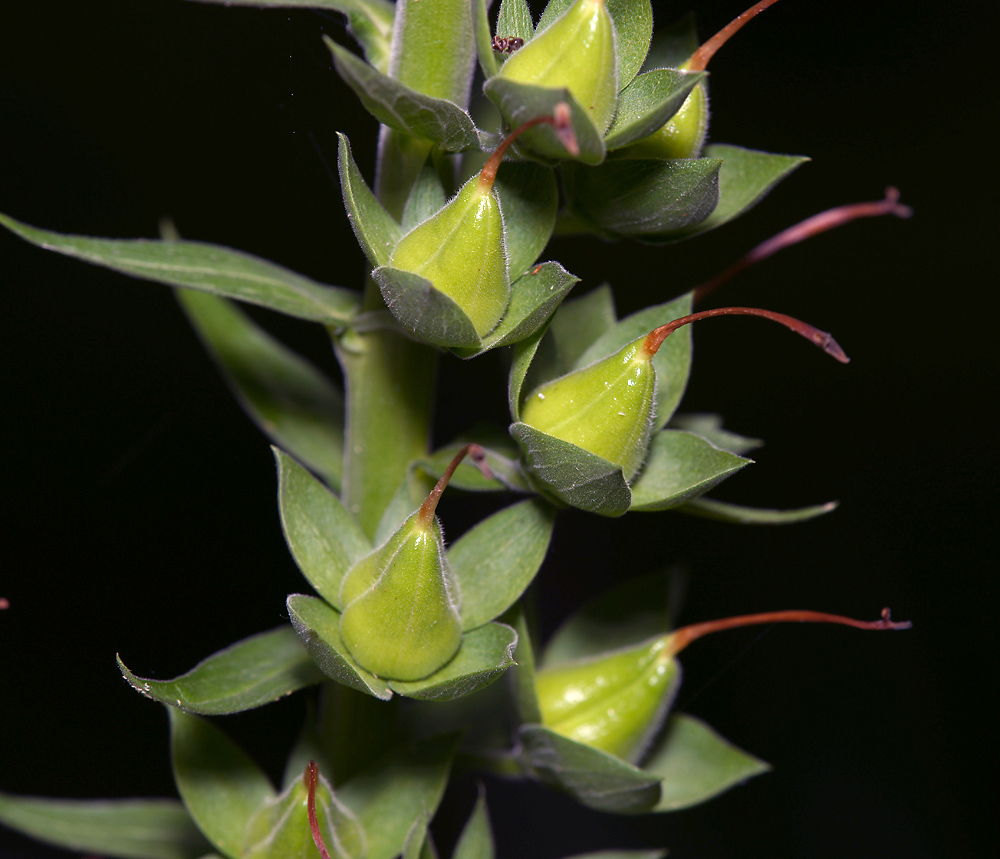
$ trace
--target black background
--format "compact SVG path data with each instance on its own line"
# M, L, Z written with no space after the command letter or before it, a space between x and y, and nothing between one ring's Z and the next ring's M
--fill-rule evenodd
M873 619L884 604L916 624L910 633L876 635L820 626L749 630L704 641L684 654L686 679L678 704L775 766L776 770L701 807L659 818L625 819L589 814L536 788L489 783L500 856L545 858L613 846L669 846L674 857L986 857L992 833L994 638L995 443L987 422L997 392L992 193L997 185L985 125L991 109L977 39L985 27L957 4L847 2L836 4L783 3L751 25L713 61L713 140L814 157L748 216L709 236L669 249L556 240L549 253L583 278L580 291L610 279L623 314L691 288L779 229L829 206L880 197L886 184L898 185L917 216L856 223L785 252L727 286L713 303L755 304L795 315L833 332L854 361L844 368L770 325L734 320L703 324L685 410L720 411L731 428L766 440L755 465L721 487L718 497L763 506L795 506L839 498L837 513L794 528L747 529L661 514L608 522L571 514L562 518L540 583L547 620L554 624L583 597L627 576L682 559L690 572L680 622L801 606ZM164 713L121 682L115 652L141 674L170 677L238 638L283 623L285 594L306 589L283 544L275 512L273 464L266 444L235 406L167 290L45 253L4 232L0 237L3 494L0 592L12 606L0 616L0 790L56 796L173 795ZM335 130L348 131L364 173L371 177L375 128L334 73L319 33L345 39L337 16L210 6L166 0L56 1L14 11L0 30L0 211L50 229L102 236L156 236L158 219L170 215L184 236L245 249L326 282L359 285L366 267L347 225L335 177ZM443 441L478 414L506 420L502 365L490 355L473 365L445 361L437 438ZM303 713L300 699L223 721L274 772ZM319 328L267 317L274 330L336 374ZM450 535L459 534L478 504L458 495L441 506ZM63 856L0 831L0 856ZM712 3L697 11L706 35L727 22L741 4ZM460 816L472 805L473 785L462 782L448 797ZM656 3L657 18L667 20L683 6Z

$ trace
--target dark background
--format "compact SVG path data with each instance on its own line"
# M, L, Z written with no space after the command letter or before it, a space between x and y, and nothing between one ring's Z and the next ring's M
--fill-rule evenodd
M673 857L980 857L993 843L993 726L996 451L986 420L997 392L992 191L997 187L984 120L992 112L977 35L986 27L955 4L849 1L834 5L784 2L753 23L713 61L713 140L814 157L741 222L687 244L665 249L558 240L550 253L583 278L579 291L610 279L625 313L692 287L783 227L834 204L879 198L887 184L898 185L917 216L856 223L785 252L725 288L713 303L754 304L796 315L834 333L854 361L845 368L763 322L724 320L697 328L697 361L684 409L722 411L730 428L767 440L754 466L723 485L718 497L763 506L796 506L839 498L841 509L822 520L787 528L738 528L663 513L609 522L567 514L542 577L543 608L553 624L586 594L680 558L690 571L680 622L803 606L873 619L884 604L916 624L910 633L876 635L820 626L746 630L704 641L684 654L686 680L678 704L775 766L776 770L701 807L664 817L631 820L591 814L535 788L489 784L501 857L553 857L611 846L668 846ZM46 253L0 233L0 315L4 472L0 592L12 606L0 616L0 790L56 796L173 795L164 713L121 682L114 653L140 673L169 678L232 641L283 622L285 594L306 589L283 544L275 512L273 464L266 443L235 407L167 290ZM363 171L370 177L375 128L334 73L319 33L345 38L336 15L216 7L163 0L56 1L6 14L0 37L0 209L33 225L100 236L155 236L160 217L171 216L184 236L246 249L326 282L359 285L366 266L348 228L335 178L335 130L348 131ZM445 361L439 441L477 414L506 420L502 364L492 355L470 365ZM303 712L300 697L223 722L275 770ZM336 374L319 328L267 317L275 330ZM1 831L0 857L63 856ZM726 23L742 4L712 3L698 11L704 35ZM452 536L463 528L468 499L447 497L441 513ZM471 784L449 796L461 815L472 805ZM684 5L656 3L657 17L666 21Z

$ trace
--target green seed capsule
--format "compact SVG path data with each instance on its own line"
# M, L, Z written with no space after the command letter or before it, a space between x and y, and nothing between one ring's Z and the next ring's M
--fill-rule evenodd
M633 760L640 755L648 739L661 723L679 678L679 666L668 647L670 636L662 636L634 647L594 659L540 671L536 676L536 687L543 724L565 737L628 760Z
M434 287L452 299L468 316L479 336L485 336L499 323L509 303L511 292L500 207L492 188L492 180L488 184L476 175L465 184L454 198L428 220L415 227L401 239L391 256L390 266L420 275L433 283Z
M615 27L603 0L576 0L559 18L511 56L501 69L499 76L508 80L549 88L568 88L576 100L588 113L595 126L603 135L613 119L617 104L617 60Z
M597 455L621 467L627 480L638 471L644 459L652 427L655 374L645 336L631 343L613 355L541 386L527 396L521 412L521 420L526 424Z

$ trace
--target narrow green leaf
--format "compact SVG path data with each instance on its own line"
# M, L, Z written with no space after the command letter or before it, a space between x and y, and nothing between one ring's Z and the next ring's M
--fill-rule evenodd
M639 71L649 50L653 31L653 14L650 0L607 0L607 8L614 22L616 31L616 45L618 57L618 80L620 89L627 87Z
M473 629L498 617L517 601L536 575L547 553L555 520L555 511L551 505L539 499L529 499L502 509L481 521L452 545L448 551L447 558L453 574L458 583L462 600L460 612L464 630Z
M758 203L772 188L810 158L802 156L778 155L734 146L717 144L706 147L704 154L708 159L721 160L722 165L718 175L718 204L709 216L699 223L683 227L667 238L674 240L692 237L716 228L742 214Z
M513 653L517 640L517 634L512 628L501 623L490 623L464 634L459 651L449 663L424 680L412 682L389 681L391 689L403 696L425 700L437 700L441 701L464 697L494 682L513 662Z
M640 75L620 94L616 116L605 136L605 144L609 152L624 147L651 134L665 124L681 107L692 89L707 75L703 72L692 73L673 69L658 69Z
M750 438L723 428L723 419L719 414L703 413L689 413L687 414L676 414L672 417L669 425L671 429L684 430L701 436L717 447L735 454L741 455L765 445L762 440Z
M118 665L124 677L134 689L149 698L192 713L215 715L239 712L262 706L307 686L321 682L323 677L290 627L285 626L249 637L208 657L186 673L171 680L158 680L140 677L131 672L118 656Z
M625 648L669 631L672 621L669 602L669 577L665 572L660 572L624 582L590 601L561 624L546 645L543 657L544 666L549 667Z
M318 283L265 260L229 248L189 241L119 240L60 234L32 227L0 214L0 223L26 240L43 248L139 278L169 285L203 291L259 305L290 316L331 325L341 325L350 321L358 309L360 296L352 291Z
M574 159L589 165L599 164L605 159L606 152L601 133L594 124L589 115L577 102L568 89L561 89L533 86L496 76L485 83L484 92L498 108L511 128L515 128L538 116L551 116L557 103L564 102L569 104L572 124L580 152ZM554 160L571 158L552 126L543 123L525 133L520 139L533 156Z
M568 202L573 212L600 232L615 237L625 237L653 243L671 240L683 231L689 231L709 217L719 200L719 172L723 162L717 158L692 159L613 159L594 169L585 169L575 164L565 163L563 171Z
M721 450L699 436L678 430L665 430L654 435L646 463L638 477L632 484L632 511L655 511L669 509L707 492L727 477L749 464L752 461Z
M549 435L519 421L511 426L510 433L521 448L525 466L545 493L570 506L609 517L624 515L633 500L620 467L573 444Z
M479 137L474 123L467 112L452 101L423 94L373 67L325 36L325 41L332 53L337 72L355 93L369 112L382 123L397 130L434 143L447 151L456 152L479 148Z
M402 852L407 835L414 821L422 814L433 816L444 792L457 742L457 735L434 737L396 748L375 762L365 771L338 788L338 793L342 801L355 812L368 836L368 859L393 859Z
M531 162L507 162L500 167L494 187L504 219L504 236L511 280L515 281L528 271L544 250L554 230L559 202L555 172L550 168Z
M286 603L292 624L310 655L324 674L340 683L383 700L390 700L392 692L387 683L364 670L354 662L342 641L339 631L339 614L323 600L305 595L290 595Z
M482 349L482 343L472 321L462 308L450 297L436 288L431 281L417 274L384 265L372 271L372 277L378 284L387 307L406 329L410 330L422 340L433 345Z
M485 790L480 783L478 798L473 810L460 835L451 859L494 859L495 849L486 801Z
M488 79L497 73L499 65L492 48L492 41L486 0L472 0L471 8L472 14L472 23L477 55L484 78Z
M196 859L211 849L209 845L179 801L168 799L126 800L62 800L34 797L23 797L0 793L0 821L6 826L38 840L79 853L90 853L125 859Z
M656 381L654 429L661 428L668 422L682 397L690 374L692 343L691 326L683 326L666 338L653 359ZM668 302L646 308L625 318L594 342L578 359L573 369L587 366L612 354L655 328L691 313L694 293L686 293Z
M257 426L274 442L320 473L335 489L339 487L342 473L344 409L343 394L315 366L274 338L229 301L206 293L180 289L176 296L209 353L216 362L238 401Z
M659 777L649 774L614 756L564 737L540 725L523 725L519 732L523 745L523 761L541 781L568 793L585 806L600 811L623 814L639 814L647 812L657 805L660 795Z
M779 525L799 523L830 513L839 506L839 502L833 501L818 505L782 510L751 507L700 497L692 500L676 508L678 512L735 524L760 525Z
M429 4L420 0L396 0L396 19L389 74L411 90L465 107L468 103L474 60L474 38L470 0L437 0Z
M484 352L499 346L511 345L527 338L543 327L575 284L579 282L579 278L565 270L558 262L549 261L538 266L517 279L511 286L511 300L504 317L494 330L483 338L479 347L454 349L455 353L464 358L476 357Z
M262 803L274 796L274 791L266 776L249 757L224 732L208 721L174 708L168 708L171 726L172 757L175 781L184 804L199 828L220 852L234 859L240 856L247 824Z
M672 811L692 806L711 798L754 776L770 770L770 766L729 743L704 722L684 714L674 714L668 719L665 733L653 754L644 767L644 771L661 778L661 798L653 810L657 812Z
M407 833L402 852L402 859L420 859L428 842L429 835L428 828L431 816L425 812L418 816Z
M347 570L373 549L356 521L345 509L339 499L303 467L282 451L275 449L279 483L279 511L284 535L294 559L308 581L332 605L339 606L340 583Z
M373 266L387 264L392 252L402 235L402 229L376 198L364 180L353 158L350 143L346 135L339 133L338 164L344 201L349 222L362 249Z
M531 12L526 0L501 0L496 22L496 35L505 38L521 38L526 43L532 39L534 34L534 28Z

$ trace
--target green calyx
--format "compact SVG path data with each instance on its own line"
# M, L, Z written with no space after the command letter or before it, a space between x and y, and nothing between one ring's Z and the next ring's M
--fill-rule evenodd
M614 25L604 0L576 0L559 18L511 56L500 71L499 77L515 82L556 89L568 88L601 133L607 130L614 116L618 94L616 35Z
M709 102L707 90L703 84L699 84L689 95L679 110L662 126L652 134L621 150L618 155L625 158L644 158L675 159L696 158L700 155L706 139L709 121ZM688 70L686 64L680 69Z
M661 636L633 647L596 658L538 671L535 683L543 724L565 737L628 760L635 760L662 723L680 675L679 665L674 658L669 636Z
M481 338L496 327L507 309L511 294L501 210L491 182L487 184L477 175L464 184L456 196L429 219L415 227L400 240L390 259L390 267L418 275L431 282L434 288L448 297L463 311Z
M525 424L597 455L621 467L625 478L629 479L639 470L645 456L652 427L655 374L651 360L652 356L643 337L629 344L611 356L540 386L528 395L521 410L521 419Z

